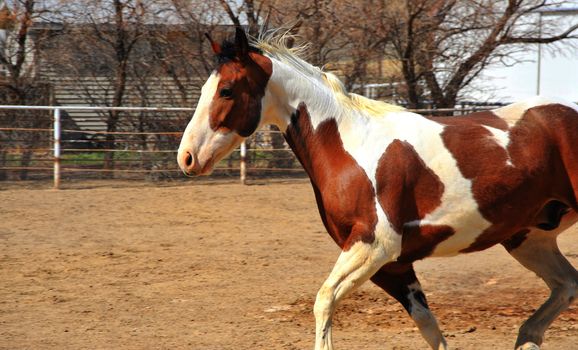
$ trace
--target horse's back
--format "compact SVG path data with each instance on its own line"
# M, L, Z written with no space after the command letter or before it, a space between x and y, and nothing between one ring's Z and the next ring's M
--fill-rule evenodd
M465 177L474 179L480 176L480 172L501 176L504 171L509 172L513 170L523 173L519 175L544 174L558 170L557 162L562 161L562 166L569 175L578 171L578 105L568 102L540 97L537 97L492 110L472 113L464 116L450 117L430 117L430 119L444 126L442 137L445 145L456 159Z
M577 200L578 196L578 105L567 101L537 97L492 111L510 125L508 130L510 141L507 148L511 152L516 152L525 160L526 168L530 173L544 176L552 196L560 199L575 210L578 210Z
M523 228L558 224L550 219L549 211L559 213L558 206L578 209L576 199L578 195L578 109L575 105L540 99L535 99L511 105L492 111L479 112L459 117L430 117L422 123L427 127L432 121L443 127L437 129L445 150L451 154L452 161L444 162L444 169L436 166L440 159L439 151L430 159L431 152L422 152L428 142L416 141L414 145L423 160L440 178L443 185L443 194L440 198L439 207L422 217L416 233L406 232L418 241L423 234L422 227L451 227L456 232L437 246L431 255L451 255L452 253L481 250L505 240ZM456 167L459 175L468 186L456 186L456 176L451 178L442 176L449 167ZM479 224L477 229L471 225L472 220ZM413 193L416 202L422 200ZM475 213L480 216L474 221ZM452 204L445 201L452 199Z

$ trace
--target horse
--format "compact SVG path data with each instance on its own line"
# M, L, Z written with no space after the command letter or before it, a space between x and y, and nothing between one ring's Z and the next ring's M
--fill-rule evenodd
M351 292L369 279L403 305L431 349L447 349L447 343L428 304L413 267L415 261L429 257L449 256L478 251L500 244L521 264L541 277L551 290L551 295L520 328L514 347L519 350L539 349L546 330L559 314L570 306L578 291L578 273L558 249L557 236L578 220L578 105L539 96L493 110L452 117L424 117L400 107L349 93L335 75L309 64L292 49L284 46L283 35L249 39L242 29L237 27L234 40L217 43L207 35L217 60L216 68L203 86L196 110L185 130L178 150L177 161L183 172L188 176L209 174L215 164L263 125L273 124L279 128L309 177L324 227L342 250L333 268L318 291L313 308L316 329L315 350L332 349L332 317L337 304Z

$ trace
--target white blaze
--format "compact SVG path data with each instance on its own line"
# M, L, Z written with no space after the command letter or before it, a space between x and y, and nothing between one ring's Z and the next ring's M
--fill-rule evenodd
M183 158L181 153L186 152L190 152L193 156L205 173L209 172L214 164L238 145L243 139L234 132L226 133L212 130L210 126L209 113L212 101L216 93L220 77L217 72L213 72L202 88L200 98L193 116L186 128L182 137L178 152L178 159L180 163ZM182 168L183 164L179 164Z

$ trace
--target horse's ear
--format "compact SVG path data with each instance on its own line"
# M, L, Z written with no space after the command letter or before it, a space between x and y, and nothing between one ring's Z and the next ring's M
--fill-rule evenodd
M239 58L244 58L248 56L249 50L249 46L248 39L246 35L244 30L241 27L237 26L236 28L235 41L235 45L236 53Z
M209 41L211 45L213 51L215 55L220 55L222 51L222 49L220 45L212 40L212 39L208 33L205 33L205 35Z

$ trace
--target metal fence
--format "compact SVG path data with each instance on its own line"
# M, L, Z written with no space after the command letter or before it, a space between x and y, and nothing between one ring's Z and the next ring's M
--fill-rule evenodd
M176 162L176 153L182 134L194 110L190 108L113 107L67 106L0 106L0 180L25 180L54 179L54 188L60 188L60 182L69 179L88 179L103 178L128 179L132 178L157 180L182 177ZM303 176L303 170L277 130L259 130L238 149L216 166L213 177L240 177L243 183L248 176ZM67 111L89 110L102 112L103 124L80 128L67 115ZM115 131L106 131L106 114L113 111L122 113ZM104 163L109 159L109 167Z
M176 163L176 153L182 133L195 109L187 108L57 106L0 106L0 180L26 180L53 179L55 188L59 188L61 181L76 179L143 179L158 180L183 177ZM271 128L259 131L215 167L212 178L238 178L244 183L248 177L303 177L305 173L278 130ZM102 125L80 128L66 112L80 110L97 111L102 114ZM462 106L456 109L442 109L414 110L419 113L431 115L457 115L492 108L489 106ZM114 131L107 131L106 119L113 112L120 113Z

